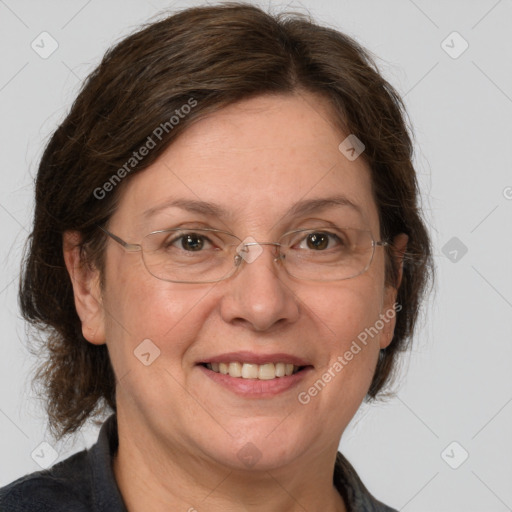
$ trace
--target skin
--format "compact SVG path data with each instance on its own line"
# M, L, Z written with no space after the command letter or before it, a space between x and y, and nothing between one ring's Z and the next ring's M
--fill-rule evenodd
M384 283L384 249L377 248L370 269L355 278L333 282L306 282L292 278L273 261L271 246L263 246L264 252L229 279L215 284L179 284L156 279L146 270L139 253L129 253L109 238L105 256L105 286L101 290L97 271L80 264L76 233L65 233L65 260L74 285L76 308L82 322L84 336L91 344L107 344L117 380L119 449L114 461L114 473L129 511L205 510L212 511L345 511L345 504L332 483L334 461L341 436L369 389L379 352L393 339L393 319L305 406L296 399L299 392L307 390L348 348L364 329L371 326L395 304L396 289ZM368 229L379 239L379 222L367 166L362 157L350 162L337 148L345 136L329 120L329 106L324 99L302 92L291 95L259 97L232 105L195 123L180 136L150 168L130 178L107 228L124 240L137 244L148 232L194 221L234 233L242 240L249 235L260 241L276 241L283 232L340 218ZM315 368L298 387L268 399L246 399L226 390L205 376L196 363L222 353L240 350L264 353L285 352L307 359ZM173 197L207 201L220 205L230 213L224 218L198 215L173 207L145 219L142 212ZM359 206L361 214L348 207L320 211L295 219L285 214L298 200L332 196L335 190ZM142 365L132 352L147 337L160 349L160 356L149 366ZM261 458L253 467L246 466L236 455L249 441L256 446ZM407 241L404 234L395 239L397 263Z

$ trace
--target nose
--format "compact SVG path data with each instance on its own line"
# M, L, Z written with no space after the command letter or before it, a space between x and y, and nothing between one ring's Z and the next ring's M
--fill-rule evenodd
M281 266L277 248L280 244L251 242L244 244L237 257L241 267L235 274L225 282L226 292L222 297L221 314L224 320L229 323L243 323L256 331L265 331L270 330L275 326L297 321L300 312L298 299L293 291L285 270Z

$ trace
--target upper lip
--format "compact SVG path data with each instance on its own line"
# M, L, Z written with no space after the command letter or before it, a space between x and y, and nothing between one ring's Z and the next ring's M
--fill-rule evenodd
M198 364L209 363L221 363L236 362L256 364L275 363L285 363L292 364L296 366L310 366L309 362L299 357L285 353L278 353L260 354L248 351L240 351L236 352L231 352L209 357L198 362Z

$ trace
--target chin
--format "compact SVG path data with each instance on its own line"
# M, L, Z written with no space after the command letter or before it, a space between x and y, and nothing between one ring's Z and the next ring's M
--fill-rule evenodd
M286 465L298 457L304 451L303 447L312 444L301 436L296 437L284 420L282 429L273 417L272 421L259 422L257 427L246 426L243 430L243 434L235 435L224 445L222 453L217 453L218 461L233 469L239 470L266 471L276 469Z

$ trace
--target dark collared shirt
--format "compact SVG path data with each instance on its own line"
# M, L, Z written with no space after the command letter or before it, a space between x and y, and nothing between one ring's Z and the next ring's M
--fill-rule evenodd
M115 479L112 467L112 459L118 447L118 441L116 417L112 415L105 422L100 431L97 443L90 448L75 454L47 470L30 474L0 489L0 512L127 512ZM335 486L343 497L349 512L396 512L371 496L348 461L338 451L333 479Z

